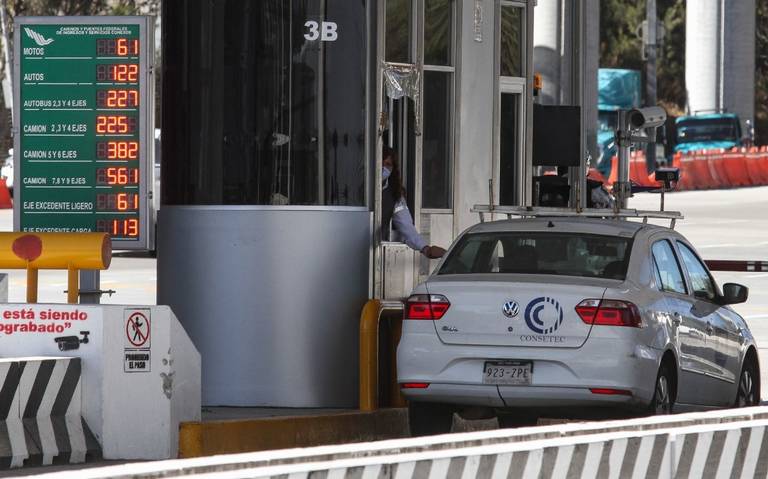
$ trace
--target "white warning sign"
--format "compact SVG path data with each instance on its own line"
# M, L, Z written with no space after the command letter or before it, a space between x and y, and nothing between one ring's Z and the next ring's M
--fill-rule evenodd
M126 309L124 313L125 323L124 350L124 372L128 373L139 372L151 372L151 309Z
M151 354L150 350L126 350L124 354L124 372L151 372Z
M134 309L125 311L125 329L126 335L125 348L150 348L151 334L151 310L147 309L138 310Z

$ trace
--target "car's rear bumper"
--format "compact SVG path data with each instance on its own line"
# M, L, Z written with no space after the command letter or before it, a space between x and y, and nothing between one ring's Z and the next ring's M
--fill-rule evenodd
M481 386L473 385L431 383L427 389L406 389L402 390L404 394L409 400L459 404L467 406L484 406L496 408L516 407L538 409L578 407L596 407L641 408L648 404L634 396L595 394L587 388L564 387L520 386L511 387L486 385Z
M638 345L636 336L630 331L620 332L609 337L592 337L580 348L534 348L445 345L426 327L403 335L398 348L398 379L400 383L411 382L430 383L426 389L402 389L403 394L409 399L495 407L555 407L608 405L634 407L643 407L651 402L662 351ZM482 384L485 361L520 360L533 362L532 384L528 386L498 386ZM616 394L597 394L591 389L616 390Z

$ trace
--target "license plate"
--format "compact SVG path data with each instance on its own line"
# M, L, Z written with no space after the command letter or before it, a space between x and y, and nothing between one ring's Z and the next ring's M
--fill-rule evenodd
M533 363L529 361L506 361L502 362L486 362L484 367L483 376L483 384L506 385L530 385L532 380Z

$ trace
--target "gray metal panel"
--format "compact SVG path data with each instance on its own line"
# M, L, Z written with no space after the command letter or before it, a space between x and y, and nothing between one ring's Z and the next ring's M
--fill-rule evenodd
M368 297L370 230L370 212L364 208L238 206L213 206L201 207L164 205L159 213L158 234L158 304L169 304L202 355L203 405L306 407L356 407L358 392L358 325L360 312Z

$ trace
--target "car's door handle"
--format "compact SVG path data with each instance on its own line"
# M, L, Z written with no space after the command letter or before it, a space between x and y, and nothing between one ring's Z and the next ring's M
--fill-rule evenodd
M681 324L682 320L680 313L676 312L674 312L673 316L672 321L674 325L678 326Z
M714 333L714 329L711 323L707 323L706 331L708 335L712 335Z

